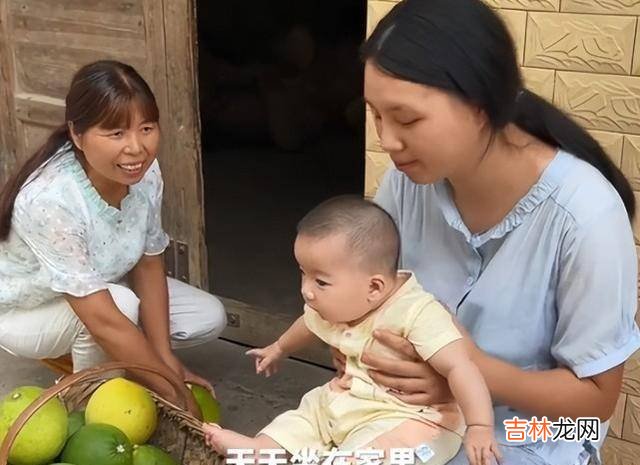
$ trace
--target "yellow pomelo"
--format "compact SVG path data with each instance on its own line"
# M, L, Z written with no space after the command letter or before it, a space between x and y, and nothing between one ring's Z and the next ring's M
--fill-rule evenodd
M97 423L112 425L123 431L133 444L143 444L151 437L157 425L157 406L148 391L138 384L123 378L114 378L101 385L91 396L85 410L85 420L87 425Z
M9 462L14 465L40 465L50 463L60 452L65 443L67 434L67 412L63 404L55 397L49 401L36 412L27 422L18 435L11 449L9 456ZM4 397L0 403L0 444L3 440L8 430L20 414L34 401L40 396L43 391L41 387L25 386L14 390Z

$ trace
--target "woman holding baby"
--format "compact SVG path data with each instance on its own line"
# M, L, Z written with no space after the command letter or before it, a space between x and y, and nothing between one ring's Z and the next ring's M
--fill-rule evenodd
M365 62L365 98L373 114L381 144L395 166L386 173L374 201L390 215L399 232L399 265L453 314L470 358L483 377L494 405L488 422L469 422L469 404L461 405L469 433L486 428L500 445L496 448L483 437L481 457L473 448L461 448L448 464L488 463L492 455L509 465L582 465L599 463L599 451L620 392L624 363L640 346L640 333L634 320L637 300L637 262L631 225L635 210L635 198L628 182L592 137L551 104L524 88L510 35L497 14L479 0L403 0L378 25L362 48ZM351 428L345 438L333 434L337 423L353 421L357 414L331 415L352 408L363 417L357 402L397 401L396 415L423 412L420 406L439 409L465 392L425 353L425 348L451 335L436 356L456 344L453 330L437 331L422 341L415 329L405 330L415 319L409 309L395 324L402 335L375 326L380 319L363 310L355 321L347 318L357 305L322 305L338 288L362 289L361 307L388 316L388 301L402 291L391 286L390 297L375 297L384 272L364 277L368 285L344 285L363 271L366 260L352 260L352 267L343 279L336 270L368 234L347 232L367 222L352 217L350 212L334 213L312 233L304 231L308 216L300 224L294 250L301 269L305 314L271 346L254 350L257 372L273 373L277 361L297 349L311 333L333 346L338 380L306 394L297 410L283 413L253 439L211 426L207 430L208 441L221 453L234 445L279 445L291 453L291 444L378 446L397 447L417 431L436 455L429 464L446 455L442 420L437 438L410 427L404 431L380 428L375 439L353 438L379 422L379 415ZM531 435L516 443L508 441L506 427L516 417L527 425L534 419L574 421L583 416L603 421L598 434L576 440L532 440ZM355 330L362 325L373 332L375 344L356 344ZM386 254L374 252L383 235L381 231L368 238L364 250L381 259ZM469 388L480 388L483 383L469 374ZM297 440L306 431L318 440ZM476 408L485 403L485 396L477 395Z
M401 234L401 266L414 272L420 283L446 305L467 333L467 347L485 379L493 399L497 435L506 464L579 465L598 463L598 453L619 395L625 361L640 347L640 334L635 323L637 296L637 261L630 222L636 210L631 186L595 140L555 107L524 88L515 56L513 42L499 16L478 0L404 0L381 21L365 45L365 97L374 116L381 144L396 165L387 172L374 200L393 216ZM385 331L378 335L378 341L404 355L404 362L365 355L364 362L372 366L371 377L407 403L429 405L448 401L451 395L445 381L421 361L408 341ZM603 422L598 440L508 443L503 422L517 416L521 419L597 417ZM462 452L449 463L459 465L467 462Z

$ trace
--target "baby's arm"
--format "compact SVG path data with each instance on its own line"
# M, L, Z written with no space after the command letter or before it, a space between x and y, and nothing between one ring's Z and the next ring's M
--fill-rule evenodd
M304 316L300 316L289 328L286 332L281 335L277 342L284 353L287 356L304 348L314 342L317 338L315 334L309 330L304 320Z
M317 338L308 328L305 323L303 315L301 316L283 333L277 341L266 347L253 349L246 352L256 358L256 372L259 374L263 372L268 376L275 374L278 370L278 365L280 360L309 345Z
M465 449L471 464L479 464L490 463L490 456L494 454L499 460L500 456L494 434L494 420L492 403L489 391L484 379L476 365L472 362L461 339L448 344L434 354L428 361L442 376L446 377L451 390L463 413L467 427L465 439Z
M462 411L467 425L484 425L493 426L494 422L492 404L489 392L485 382L477 366L473 363L468 355L463 342L459 339L448 344L434 354L428 361L434 369L447 379L451 390Z

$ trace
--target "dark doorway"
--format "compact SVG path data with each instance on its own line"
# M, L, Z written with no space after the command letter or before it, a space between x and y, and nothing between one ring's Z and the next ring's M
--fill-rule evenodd
M328 197L348 193L362 194L364 179L364 105L362 97L363 67L358 58L358 48L364 37L366 25L366 0L321 1L317 0L248 0L225 2L198 1L199 77L207 238L211 289L214 293L291 318L300 314L302 301L299 294L299 273L292 251L296 223L311 208Z

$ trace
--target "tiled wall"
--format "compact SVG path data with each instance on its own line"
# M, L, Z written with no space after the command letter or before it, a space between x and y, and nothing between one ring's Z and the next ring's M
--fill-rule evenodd
M515 40L518 58L528 87L566 111L577 121L590 131L631 181L640 206L640 38L637 38L640 25L640 0L484 0L491 6L497 9L510 29ZM605 465L640 465L640 353L626 363L624 383L603 454ZM365 195L374 196L382 175L390 163L389 157L381 149L376 135L372 117L369 111L367 115L366 176ZM368 27L369 32L396 2L392 1L369 0ZM634 226L636 243L640 245L640 213Z

